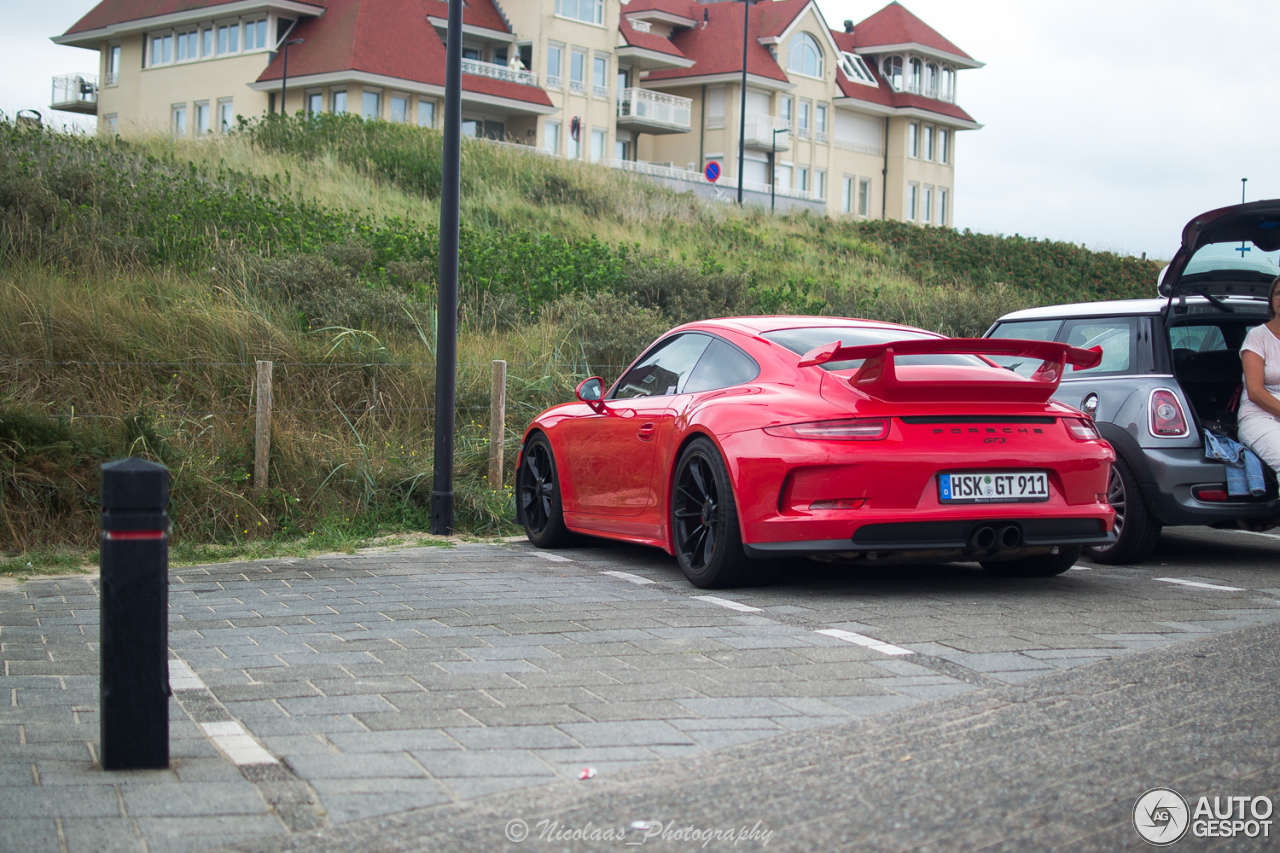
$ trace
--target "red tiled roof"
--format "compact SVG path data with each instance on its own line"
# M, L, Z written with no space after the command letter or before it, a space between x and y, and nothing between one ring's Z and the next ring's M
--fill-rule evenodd
M883 45L917 44L969 59L973 58L934 30L896 1L854 26L854 47L865 48Z
M757 4L760 11L760 26L757 37L773 37L780 36L794 20L809 4L812 0L772 0L772 2L761 2Z
M222 5L233 0L103 0L66 31L66 35L95 30L126 22ZM321 6L325 5L325 0L303 0L314 5Z
M357 71L427 84L445 86L446 49L437 30L427 19L428 13L447 18L447 4L433 0L328 0L325 16L302 20L291 34L305 41L289 50L289 78ZM469 74L462 74L463 90L548 106L552 103L541 88ZM466 23L508 30L491 0L469 0L463 19ZM278 54L257 79L261 82L281 79L283 56Z
M700 4L686 0L631 0L631 2L623 8L622 13L624 17L631 12L656 10L687 18L701 20L701 14L698 10Z
M687 69L666 69L654 71L645 79L651 81L721 74L742 71L743 2L721 2L704 5L689 1L685 15L700 21L693 27L675 32L670 40L686 57L695 61L696 65ZM803 5L808 0L782 0L775 2L758 3L752 6L747 49L747 70L749 74L785 82L787 77L767 48L757 42L761 31L761 19L766 7ZM703 10L707 13L706 26L702 24Z
M465 0L463 12L463 24L510 32L509 24L492 0ZM423 0L423 5L430 16L443 19L448 19L448 0Z
M669 39L652 33L640 32L634 29L631 23L624 14L621 19L620 28L621 34L628 45L670 55L684 57L679 49L675 47Z

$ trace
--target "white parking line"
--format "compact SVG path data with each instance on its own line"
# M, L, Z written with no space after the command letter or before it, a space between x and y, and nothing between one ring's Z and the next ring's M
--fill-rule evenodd
M653 584L655 581L631 573L620 571L601 571L600 574L616 577L630 582L639 585Z
M1280 540L1280 535L1258 531L1240 530L1232 530L1228 532L1259 536L1275 540Z
M1155 580L1185 586L1223 591L1244 591L1244 589L1230 586L1218 585L1173 578L1155 578Z
M207 687L203 682L185 662L179 659L170 659L168 663L169 669L169 683L172 690L203 690Z
M573 562L570 558L564 557L560 555L541 551L533 551L532 553L536 556L545 560L556 562Z
M706 595L698 595L691 598L705 601L730 609L742 612L761 612L761 608L749 606L738 602L714 596Z
M910 655L914 653L910 650L877 640L867 636L839 629L822 629L815 632L871 649L889 655Z
M279 764L278 760L268 752L251 737L239 722L232 721L201 723L204 732L231 761L238 766L268 764Z

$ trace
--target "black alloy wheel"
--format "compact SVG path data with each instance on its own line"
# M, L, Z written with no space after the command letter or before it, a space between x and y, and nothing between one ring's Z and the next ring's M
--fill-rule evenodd
M1142 496L1136 477L1128 463L1118 457L1112 467L1108 485L1108 500L1116 514L1115 523L1116 543L1104 546L1089 546L1084 549L1084 556L1095 562L1105 564L1127 564L1140 563L1147 559L1155 549L1162 527L1153 517Z
M709 439L699 438L692 442L682 454L676 470L671 506L671 522L676 555L681 568L691 583L701 588L730 587L742 580L748 563L743 549L733 492L726 467L715 446Z
M517 499L519 503L520 517L529 541L539 548L561 547L570 543L572 536L564 524L558 476L550 445L545 436L539 433L532 437L524 449L517 477Z

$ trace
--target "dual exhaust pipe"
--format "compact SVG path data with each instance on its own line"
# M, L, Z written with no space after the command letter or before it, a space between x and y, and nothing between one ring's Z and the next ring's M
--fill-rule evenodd
M992 552L1015 548L1022 544L1022 528L1016 524L993 525L989 524L982 524L977 526L970 532L967 542L967 548L972 551L985 552Z

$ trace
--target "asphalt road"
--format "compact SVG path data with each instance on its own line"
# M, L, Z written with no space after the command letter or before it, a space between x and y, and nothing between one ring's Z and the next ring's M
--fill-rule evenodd
M708 594L688 586L671 559L649 549L603 544L549 554L515 543L175 570L171 587L174 762L170 771L106 775L96 764L96 589L83 579L40 580L0 594L0 687L10 698L0 712L0 850L191 850L238 843L237 850L611 849L630 845L688 849L1088 849L1144 847L1132 824L1133 803L1147 789L1168 785L1188 797L1276 797L1279 775L1280 537L1181 528L1166 535L1153 561L1141 567L1081 566L1055 579L994 579L970 564L864 569L802 564L769 586ZM1187 836L1178 847L1266 848L1271 839L1203 839Z

